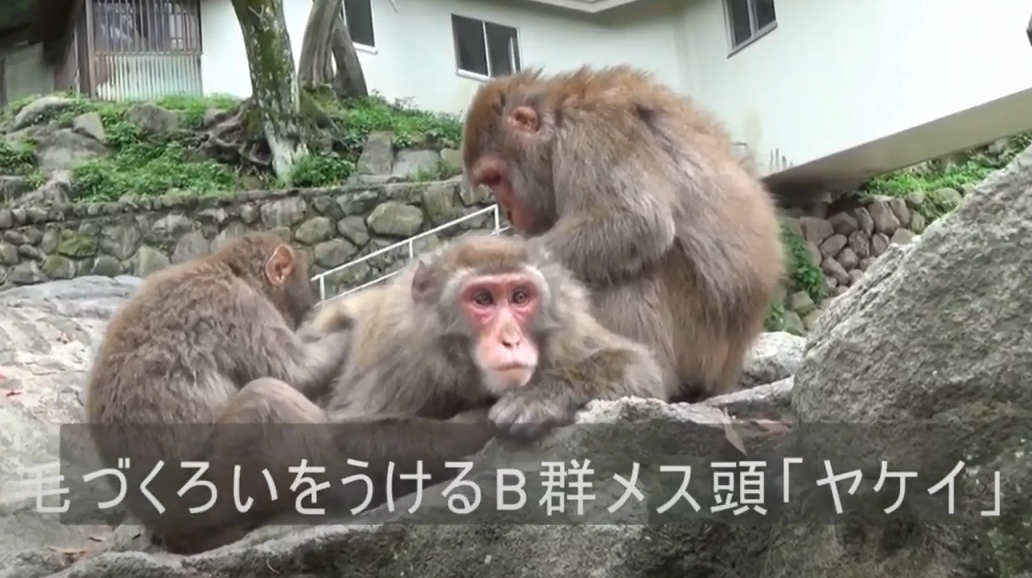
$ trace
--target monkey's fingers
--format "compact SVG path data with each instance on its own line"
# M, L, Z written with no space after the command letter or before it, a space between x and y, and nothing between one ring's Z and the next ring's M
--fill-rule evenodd
M575 421L575 415L559 400L534 396L521 391L508 394L500 399L491 409L489 415L497 430L499 436L523 442L533 442L543 438L556 428L571 424Z
M342 303L329 302L317 310L309 323L306 324L306 328L312 331L327 333L336 332L352 328L354 323L354 318L349 308Z

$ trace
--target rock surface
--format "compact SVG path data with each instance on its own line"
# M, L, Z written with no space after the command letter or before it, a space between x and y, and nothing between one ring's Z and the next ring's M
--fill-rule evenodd
M886 421L926 424L954 434L950 441L939 440L967 462L956 481L957 513L950 521L921 519L878 525L794 525L778 529L764 576L771 578L830 576L846 578L981 576L1015 577L1032 575L1032 534L1028 522L1032 509L1028 486L1032 476L1029 440L1032 394L1028 379L1032 372L1032 333L1028 329L1032 300L1030 268L1032 256L1032 148L1005 168L976 187L953 213L929 226L911 245L891 247L862 280L831 305L808 336L806 355L796 376L792 404L799 425L840 422L867 423ZM897 452L916 441L887 434L871 448L895 470L911 470ZM993 472L1000 472L1000 517L983 517L976 512L994 509ZM831 446L821 446L822 458L834 461L842 456ZM865 480L859 491L866 491L875 480Z
M0 496L0 533L7 538L0 552L0 577L189 576L308 576L329 573L336 576L472 576L531 575L544 577L581 575L632 576L647 572L710 572L715 567L751 576L760 568L768 527L702 523L670 528L658 526L430 525L448 509L448 501L431 487L415 514L405 513L413 497L401 499L394 514L383 508L362 514L350 524L307 527L271 525L230 546L200 555L180 557L155 550L129 522L111 533L107 526L62 526L54 515L35 512L35 501L16 496L10 484ZM82 420L81 389L89 361L107 319L142 281L135 278L86 277L0 291L0 387L16 393L0 399L1 436L8 451L1 457L6 481L11 481L17 467L57 460L55 424ZM579 416L580 425L562 430L538 448L516 450L491 444L480 456L487 461L471 474L483 489L483 503L494 503L492 464L525 469L528 479L540 473L540 461L550 455L612 455L614 444L635 455L670 435L660 433L665 426L695 432L670 450L692 456L691 444L708 446L723 439L724 410L741 419L783 417L789 408L792 378L802 347L803 339L785 334L767 334L759 341L743 378L755 387L692 406L629 399L615 402L595 402ZM633 435L603 435L602 424L643 423L630 430ZM643 522L648 510L632 501L623 522ZM92 551L75 564L65 555L81 548ZM609 516L601 510L610 500L588 508L588 517ZM765 432L746 426L743 435L748 443ZM557 514L570 522L571 514Z
M139 279L125 278L84 277L71 281L61 281L0 292L0 447L5 448L0 454L0 536L4 537L0 550L0 576L27 578L42 575L61 567L62 556L47 547L75 549L91 545L90 536L107 533L104 527L61 525L54 515L37 514L35 499L20 497L26 489L17 485L21 468L56 462L58 458L58 424L82 421L84 416L81 398L82 388L95 342L109 317L139 283ZM46 498L45 506L56 506L56 498Z

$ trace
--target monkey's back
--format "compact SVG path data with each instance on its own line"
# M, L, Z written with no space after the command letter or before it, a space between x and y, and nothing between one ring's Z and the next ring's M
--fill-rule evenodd
M87 395L87 411L91 422L155 424L170 423L214 423L219 408L234 394L235 388L218 376L219 356L229 345L222 340L226 325L238 322L224 317L227 304L234 294L234 280L205 259L177 265L153 274L113 317L106 329L90 371Z
M674 213L675 244L663 261L648 269L632 284L615 285L595 294L595 313L609 329L649 344L671 372L666 378L717 393L730 384L750 343L758 333L784 273L784 257L775 201L760 179L736 156L729 130L711 111L640 70L624 66L601 69L587 68L551 78L552 94L563 101L555 106L581 114L582 122L611 123L610 132L636 135L624 143L619 163L664 186L640 185ZM602 175L621 174L618 167L596 166L592 173Z

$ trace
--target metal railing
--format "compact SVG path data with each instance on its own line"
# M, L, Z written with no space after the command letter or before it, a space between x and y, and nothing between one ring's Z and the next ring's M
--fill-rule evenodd
M407 258L409 262L416 257L415 243L438 233L452 228L471 220L490 214L493 218L493 226L491 234L496 235L508 230L509 226L501 227L501 215L497 204L473 212L394 244L385 247L362 257L316 275L310 281L318 283L319 289L320 301L332 300L358 291L387 280L401 272L403 267L334 296L327 298L326 278L375 258L399 249L407 248Z

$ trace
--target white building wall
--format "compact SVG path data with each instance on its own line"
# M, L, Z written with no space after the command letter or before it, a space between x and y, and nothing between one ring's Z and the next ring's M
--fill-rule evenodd
M722 117L739 138L749 141L763 164L771 160L800 165L1032 88L1032 51L1025 33L1032 6L1026 0L776 0L777 29L729 57L722 5L714 0L687 5L681 17L695 50L691 80L692 92ZM944 134L945 140L955 140L958 147L971 146L979 127L989 122L1013 127L1012 133L1032 127L1032 107L1022 118L993 119L991 110L954 130L965 134ZM907 156L913 146L933 152L939 143L923 141L902 142L892 154ZM891 164L891 159L869 158L861 162ZM864 153L875 158L888 149L880 148ZM1010 113L1009 107L996 107L996 114ZM917 151L914 163L928 157ZM784 168L776 162L769 170Z
M456 69L450 18L453 13L517 28L523 67L542 66L549 70L561 70L589 63L598 65L632 63L654 72L659 79L684 88L676 45L678 21L663 3L653 2L598 15L586 15L526 2L508 3L467 0L395 0L396 12L389 0L371 0L377 47L374 52L358 48L368 86L390 99L410 99L419 108L456 113L463 111L481 81L462 76ZM206 0L202 5L204 55L202 63L205 92L231 94L243 97L251 92L242 38L229 0ZM300 55L300 48L311 0L284 0L284 9L296 60Z
M694 97L725 121L737 140L747 142L765 173L812 171L810 175L878 173L1032 127L1032 51L1024 31L1031 10L1026 0L776 0L777 28L730 57L722 0L643 0L593 16L517 0L371 0L377 47L371 52L358 47L368 85L390 99L407 99L420 108L461 113L481 82L456 72L450 17L453 13L518 28L522 66L540 66L553 71L581 66L629 63L651 71L660 79ZM204 54L202 63L205 92L248 96L250 87L244 48L230 0L206 0L202 5ZM296 60L312 0L283 0ZM1001 104L985 104L1010 94L1014 97ZM983 105L976 113L962 113Z

